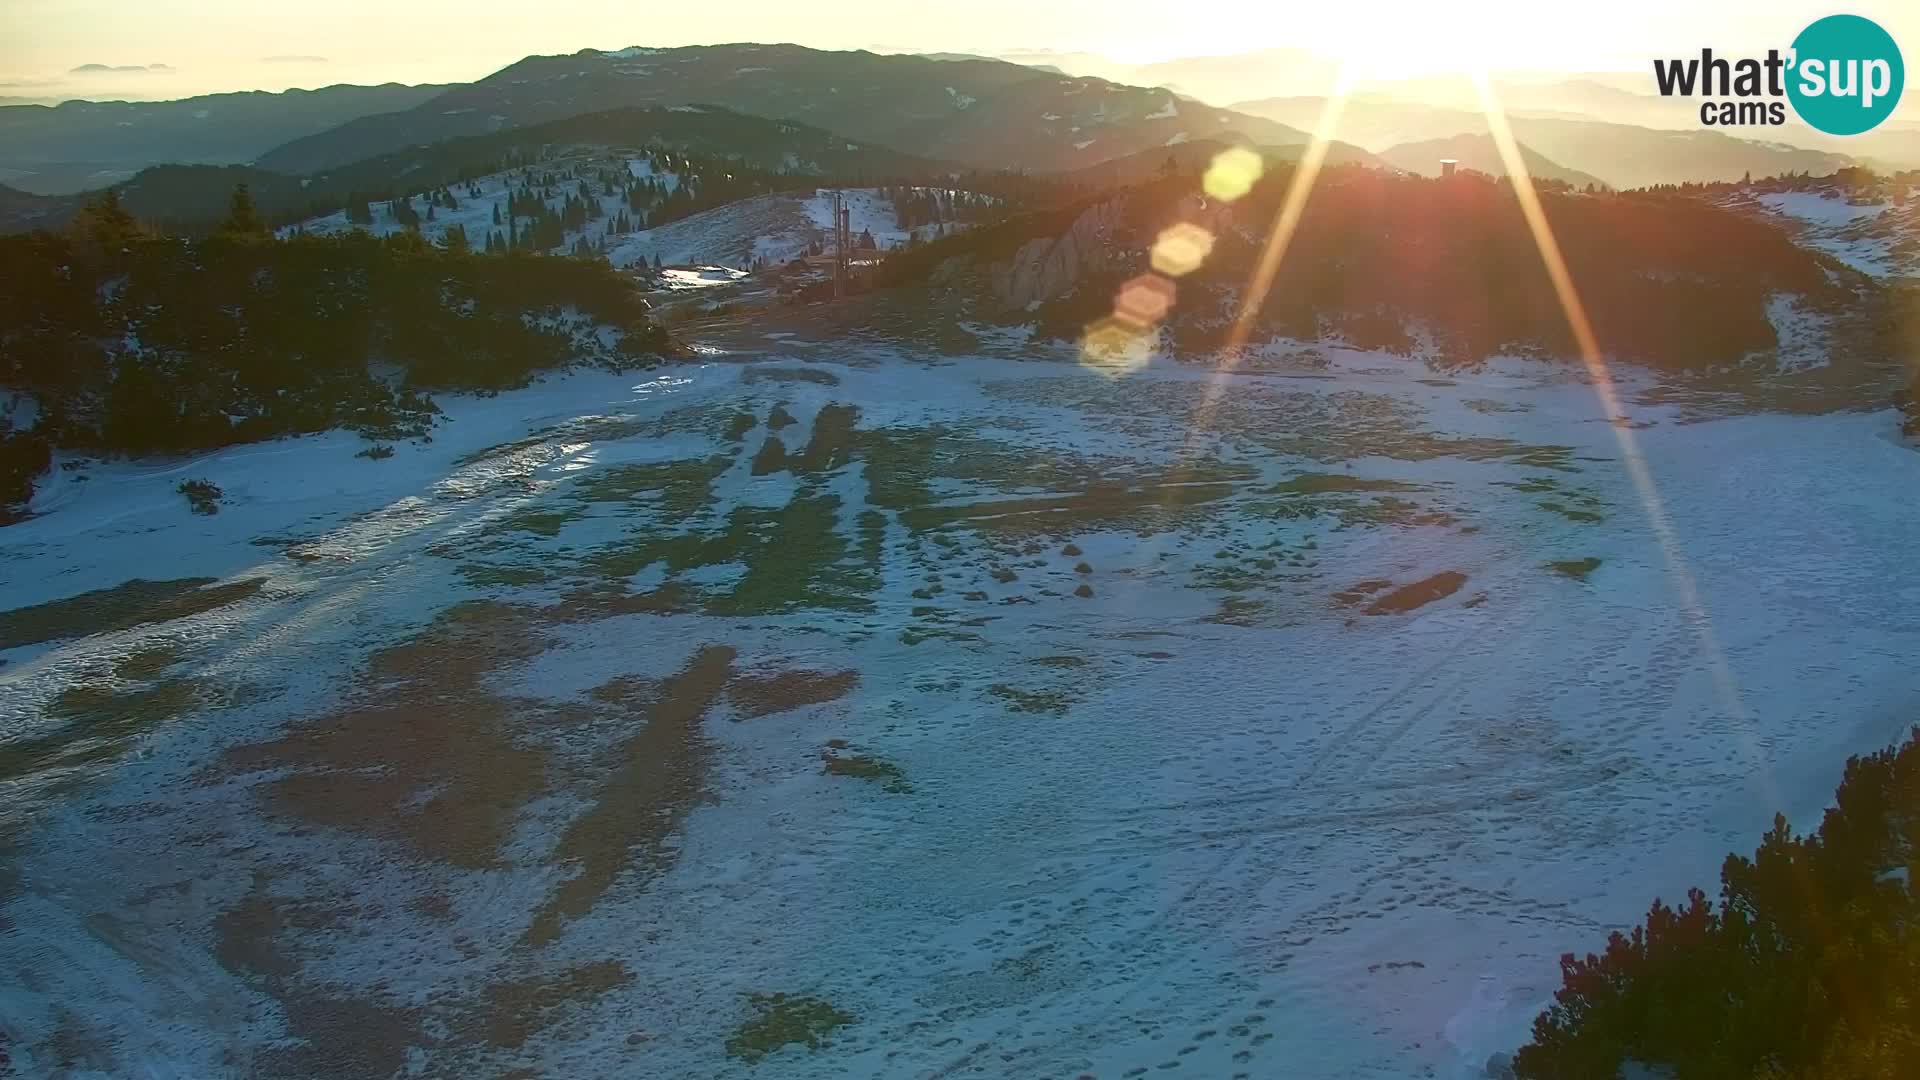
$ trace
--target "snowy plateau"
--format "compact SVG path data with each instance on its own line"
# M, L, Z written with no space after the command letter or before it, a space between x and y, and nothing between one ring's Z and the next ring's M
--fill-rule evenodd
M0 1050L22 1076L1474 1077L1519 1043L1558 983L1559 954L1590 949L1752 844L1778 809L1810 825L1852 753L1883 746L1907 729L1920 641L1920 568L1911 557L1920 464L1887 412L1699 417L1644 393L1652 378L1619 371L1620 417L1575 368L1508 360L1438 379L1401 358L1329 348L1320 367L1226 374L1161 358L1122 376L1005 333L941 357L786 333L639 374L574 373L492 397L447 397L434 437L370 461L346 432L233 448L188 460L58 467L23 522L0 531L0 727L33 754L1 760L5 948L0 950ZM218 485L218 513L193 514L175 487L190 478Z

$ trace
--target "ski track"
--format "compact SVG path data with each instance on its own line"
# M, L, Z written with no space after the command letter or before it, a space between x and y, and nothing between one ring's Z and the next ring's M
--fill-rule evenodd
M1357 474L1412 480L1471 514L1474 529L1233 518L1233 536L1318 536L1311 574L1267 591L1279 613L1248 627L1207 621L1217 598L1188 579L1225 541L1212 534L1091 529L1080 537L1097 595L980 606L982 640L898 640L919 605L908 529L890 517L874 609L730 617L634 615L542 626L542 652L492 672L486 685L525 700L570 701L616 674L666 678L705 643L736 648L741 670L859 671L850 697L735 723L722 705L704 726L718 753L712 788L676 832L663 873L625 873L543 953L511 947L564 873L545 854L581 809L580 788L556 789L523 807L496 869L420 867L379 839L268 822L242 789L204 782L218 754L332 709L373 648L403 641L456 599L536 595L466 584L455 566L517 511L559 506L577 481L614 465L736 452L699 431L644 426L685 408L788 408L799 422L779 437L797 455L827 402L859 404L862 428L936 422L1083 453L1173 463L1186 433L1097 407L1013 400L995 387L1093 373L980 358L922 367L875 355L816 367L839 382L743 382L743 365L716 363L631 375L572 375L491 399L447 400L451 421L386 463L359 461L343 434L229 449L185 463L91 466L40 495L37 519L0 531L0 608L45 602L138 577L267 578L253 598L180 621L12 650L0 670L0 735L36 732L59 689L159 639L191 645L196 675L254 686L243 707L204 710L152 733L79 786L12 783L16 850L0 899L0 1046L29 1066L57 1036L102 1049L51 1075L243 1076L249 1055L289 1043L286 1013L251 980L215 961L213 926L266 873L287 898L350 897L339 922L293 930L307 981L429 1012L497 980L618 958L633 981L578 1003L510 1051L426 1039L407 1057L406 1075L492 1074L517 1065L540 1075L1476 1077L1489 1053L1513 1049L1556 985L1559 953L1600 949L1605 933L1716 874L1725 851L1750 849L1777 809L1810 826L1850 754L1884 746L1913 721L1920 571L1906 555L1920 457L1885 436L1887 415L1759 416L1653 426L1637 432L1709 621L1686 612L1590 389L1510 364L1430 387L1386 357L1344 357L1330 381L1232 379L1242 397L1368 391L1412 404L1429 430L1573 446L1580 473L1548 473L1503 460L1356 458ZM749 992L814 993L857 1017L817 1051L789 1047L754 1068L724 1054ZM1330 594L1367 577L1407 583L1450 568L1469 575L1459 592L1406 614L1372 616L1333 604ZM1498 482L1544 475L1582 487L1606 505L1604 524L1569 524ZM912 794L820 773L820 747L835 737L901 765ZM779 507L793 481L748 474L764 423L714 483L723 501ZM1262 450L1227 432L1215 440L1272 480L1341 466ZM859 459L823 480L848 534L871 478ZM996 682L1070 693L1057 715L1013 712L988 691ZM188 475L215 479L230 501L214 518L189 516L172 486ZM599 514L564 526L575 548L620 535L623 518ZM1216 377L1156 362L1135 385L1170 391ZM450 898L442 923L408 912L423 881ZM563 744L559 774L593 776L591 743ZM1585 583L1543 569L1547 560L1602 557ZM1740 699L1727 701L1708 664L1709 643L1724 654ZM1533 407L1489 417L1460 403L1493 395ZM306 562L251 541L293 537ZM1031 661L1064 653L1086 665L1057 671Z

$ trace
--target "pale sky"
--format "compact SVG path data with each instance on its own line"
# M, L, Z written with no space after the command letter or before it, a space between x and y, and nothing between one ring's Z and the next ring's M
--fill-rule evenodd
M845 0L832 5L785 0L583 0L549 4L472 0L0 0L0 97L165 98L225 90L323 86L343 82L438 82L476 79L528 54L740 41L793 42L818 48L974 52L1088 51L1134 62L1286 45L1355 61L1374 74L1459 70L1477 51L1495 68L1646 72L1654 55L1682 55L1705 46L1740 55L1784 46L1814 17L1843 11L1875 18L1904 46L1909 64L1920 62L1920 1L1873 0L1837 7L1801 0L1604 0L1579 4L1544 0L1336 0L1209 3L1204 0L951 0L939 3ZM89 64L129 70L74 71Z

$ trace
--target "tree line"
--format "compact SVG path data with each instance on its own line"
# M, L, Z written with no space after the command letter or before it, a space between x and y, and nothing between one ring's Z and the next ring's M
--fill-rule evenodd
M508 388L587 356L609 365L645 364L671 346L632 284L600 261L536 257L519 251L489 258L457 245L433 245L411 231L379 239L360 232L276 239L242 187L221 227L205 237L168 236L142 227L110 193L86 209L67 230L0 237L0 386L33 401L38 415L30 431L8 433L0 444L0 464L8 470L0 500L18 503L53 448L126 455L188 452L346 425L379 440L421 435L432 421L431 390ZM619 344L604 350L592 334L576 341L561 315L616 329ZM391 377L376 376L375 364L391 368Z
M1920 897L1914 886L1920 871L1920 727L1903 744L1849 760L1832 806L1812 833L1796 834L1779 815L1751 857L1731 853L1723 864L1717 901L1695 887L1677 907L1655 899L1643 924L1610 936L1602 953L1561 957L1562 988L1534 1024L1532 1041L1515 1055L1512 1068L1521 1080L1614 1080L1626 1061L1654 1067L1677 1080L1776 1078L1780 1080L1863 1080L1912 1076L1920 1057Z

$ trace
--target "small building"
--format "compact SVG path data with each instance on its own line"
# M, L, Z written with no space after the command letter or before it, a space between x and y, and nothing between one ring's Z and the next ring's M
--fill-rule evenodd
M1455 175L1458 164L1457 159L1446 158L1440 160L1441 178L1449 178Z

